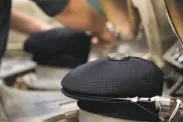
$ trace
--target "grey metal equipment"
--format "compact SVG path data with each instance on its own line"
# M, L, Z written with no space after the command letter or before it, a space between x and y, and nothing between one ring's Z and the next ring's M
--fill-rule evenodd
M174 32L178 38L178 42L176 43L165 53L164 58L166 62L171 65L175 69L177 73L173 73L175 74L179 73L178 77L177 78L173 78L175 79L175 83L171 88L169 93L173 96L181 96L183 95L182 91L183 79L182 73L183 69L183 48L182 50L183 44L183 8L182 10L183 1L179 0L164 0L166 7L166 9L169 20L170 23Z
M0 72L0 78L2 79L6 79L6 78L14 75L19 74L30 71L35 71L35 70L37 66L38 65L34 62L28 59L20 58L16 58L14 59L3 59Z
M0 79L2 79L6 85L13 87L24 89L26 87L25 84L24 80L26 80L31 81L36 79L36 74L35 74L37 66L38 65L34 62L26 58L21 57L13 58L7 58L7 57L2 60L2 63L0 71Z
M168 70L164 72L167 72L165 73L166 77L165 78L165 82L166 80L169 88L170 88L169 90L169 94L174 97L178 97L179 96L181 97L183 94L182 90L183 80L182 72L183 70L183 62L181 61L182 59L182 51L181 47L180 42L176 42L164 55L163 57L166 62L167 63L169 64L165 66L167 67L165 68L169 68L164 70Z
M128 55L123 53L110 53L112 54L108 54L108 58L111 60L118 61L127 60L128 59Z
M148 55L144 58L151 60L156 63L159 67L163 67L164 66L164 62L162 57L163 55L166 51L176 40L176 38L169 24L166 14L166 9L164 1L158 1L158 2L154 0L144 0L136 1L138 0L133 0L134 5L138 8L141 16L142 22L144 28L147 41L148 49Z

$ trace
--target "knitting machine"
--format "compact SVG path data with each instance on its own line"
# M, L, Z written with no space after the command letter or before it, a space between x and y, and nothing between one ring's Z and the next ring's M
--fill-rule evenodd
M6 113L8 117L8 121L13 122L33 122L31 121L38 122L78 122L78 109L76 105L76 101L72 99L68 99L59 92L41 91L43 92L37 91L32 92L26 91L21 91L16 89L12 89L1 83L0 87L3 105ZM162 5L152 0L146 1L148 0L142 0L142 3L147 7L139 7L140 13L144 27L145 32L148 42L149 54L146 58L155 61L158 65L162 66L163 62L161 58L164 51L164 42L163 36L158 32L163 31L158 29L158 23L159 25L169 28L165 30L170 30L166 20L161 22L160 20L164 19L158 12L162 8L155 5ZM131 98L115 98L107 97L97 98L93 97L92 99L105 99L110 102L122 102L127 101L138 105L148 113L159 117L163 121L169 121L180 122L183 117L183 111L182 102L180 99L170 98L166 98L155 96L156 97L146 98L137 97ZM138 102L154 103L159 110L161 110L160 115L156 115L147 109L139 105ZM34 79L34 74L25 75L17 78L17 83L21 82L26 79L31 80L29 76ZM30 63L31 67L25 70L21 70L20 72L31 71L28 73L34 73L35 64ZM9 79L13 75L8 73L10 72L6 72L1 76L3 80ZM121 56L125 55L116 55L119 60L121 60ZM133 3L137 6L141 6L133 0ZM9 71L9 67L5 67L6 70ZM166 4L167 3L172 0L166 0ZM176 28L176 24L171 24ZM167 5L168 10L170 10L168 4ZM148 9L148 13L144 14ZM169 15L171 15L171 11L169 11ZM111 25L108 25L110 30ZM132 5L129 2L128 5ZM114 32L116 30L111 30ZM170 19L171 21L171 16Z

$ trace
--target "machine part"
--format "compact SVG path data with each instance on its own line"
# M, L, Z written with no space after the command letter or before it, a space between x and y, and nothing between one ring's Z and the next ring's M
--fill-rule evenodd
M6 79L8 77L14 76L18 74L20 74L31 71L35 71L35 70L37 66L38 65L34 62L30 60L21 58L16 58L14 59L3 59L1 68L0 73L0 78L2 79Z
M173 96L175 95L178 90L179 92L179 88L180 88L182 87L180 86L178 89L177 87L176 89L174 85L178 82L181 82L182 76L179 72L178 72L171 66L167 64L166 66L165 64L165 68L164 66L162 70L164 74L164 79L167 84L167 86L170 90L169 91L170 95ZM172 90L173 88L173 86L176 90Z
M30 73L23 75L16 78L15 81L15 82L12 87L20 90L28 90L29 88L26 83L29 82L33 84L33 83L37 81L37 77L35 73Z
M179 78L173 86L169 89L169 93L171 96L182 96L183 94L181 95L180 94L178 95L176 94L178 90L179 91L183 85L183 77L179 77Z
M180 55L178 59L178 62L182 64L183 64L183 55Z
M169 20L173 29L179 40L182 45L183 43L183 39L182 41L183 35L183 14L182 16L183 11L182 8L183 2L178 0L164 0L166 5L167 14L169 18Z
M165 61L174 66L180 70L183 70L183 65L180 61L182 60L178 60L183 53L182 52L180 43L178 41L171 47L170 47L164 55L163 57Z
M163 57L166 62L171 65L172 71L173 71L171 76L165 80L168 80L168 82L172 82L173 80L173 83L170 83L171 88L169 90L169 94L172 96L182 96L183 94L181 90L181 89L183 85L183 77L182 73L183 71L182 56L183 52L182 54L181 46L179 42L176 42L164 55Z
M164 62L162 58L162 57L164 53L171 45L175 40L176 38L170 26L167 18L165 12L166 14L166 9L164 3L164 1L161 1L157 2L153 0L141 0L140 2L135 0L133 0L134 5L138 8L140 13L146 36L149 50L148 54L145 58L155 62L159 67L163 67L164 66Z
M110 60L117 61L121 61L126 60L130 57L128 55L121 53L110 53L112 54L108 54L109 61Z
M3 59L2 64L1 70L0 73L0 78L4 80L7 85L18 89L25 90L27 89L27 87L24 82L24 80L20 77L22 77L29 74L30 76L30 74L34 74L36 70L37 64L34 62L28 59L20 58L15 58L11 59L5 58L7 59Z
M168 78L168 84L170 83L171 88L169 89L169 93L170 95L175 97L180 96L182 96L183 94L182 90L183 82L183 74L182 76L183 71L182 56L183 53L181 48L182 48L179 42L177 41L164 55L163 57L166 62L171 65L172 69L174 70L172 76Z
M180 52L176 52L173 56L174 60L179 60L179 59L181 55ZM179 62L180 62L181 61L179 61Z
M126 53L126 50L121 51L121 49L124 48L120 46L130 45L126 43L130 42L128 41L124 38L120 36L119 32L117 32L117 31L114 25L113 25L111 20L107 22L106 21L106 26L111 33L115 36L115 40L117 40L112 44L107 44L107 49L106 47L102 47L103 44L101 44L98 46L94 46L94 52L98 58L102 58L106 57L107 54L113 52L121 52ZM125 9L128 13L130 20L132 26L133 24L132 30L133 36L134 34L134 38L133 42L135 41L144 40L144 35L141 22L140 14L137 8L135 7L134 6L131 0L126 1L126 3L124 0L124 4L121 4L121 0L116 0L116 2L120 3L118 6L119 7L125 8ZM141 55L138 50L138 52L136 50L134 51L131 50L130 52L133 52L133 55L135 55L139 57L139 55L135 53L139 53ZM104 12L105 10L106 14L110 13L110 12L107 7L106 10L104 6ZM97 3L98 2L94 1L91 0L91 2ZM116 18L111 17L112 20L115 20ZM117 3L113 3L111 4L115 4ZM139 44L139 45L143 46L140 44ZM125 4L126 6L123 5ZM136 45L135 43L134 45Z
M23 90L38 91L60 91L60 80L71 70L69 69L63 69L51 67L44 67L39 66L36 71L36 73L34 72L29 72L25 74L19 75L13 79L11 79L13 83L8 86L15 88L19 90ZM9 80L8 80L9 82L11 81Z

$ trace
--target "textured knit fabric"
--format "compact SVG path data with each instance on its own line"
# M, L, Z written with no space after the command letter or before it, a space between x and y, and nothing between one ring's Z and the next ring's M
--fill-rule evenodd
M78 106L83 110L97 114L112 117L124 119L128 120L141 121L154 121L154 122L158 121L158 114L159 110L156 108L154 103L138 103L138 105L130 102L121 102L117 100L112 100L108 98L118 98L137 97L135 96L142 97L153 97L158 95L161 96L163 87L163 74L157 66L151 62L140 58L133 57L129 57L127 60L117 61L106 59L100 59L83 65L73 70L64 77L62 81L62 85L63 87L62 92L67 96L78 100ZM147 110L143 109L146 108Z
M108 96L117 97L123 97L127 96L129 97L133 97L137 95L140 97L150 97L154 95L161 95L162 91L163 79L161 70L155 65L152 63L148 61L138 58L134 58L132 57L127 60L123 61L113 61L106 59L102 59L88 63L77 68L66 75L62 82L63 88L68 91L73 92L74 92L86 95L95 95L104 97L105 96L110 97ZM74 85L69 85L72 84Z

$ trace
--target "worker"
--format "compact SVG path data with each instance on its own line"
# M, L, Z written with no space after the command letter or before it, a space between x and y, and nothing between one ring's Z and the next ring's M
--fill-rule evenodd
M101 16L98 12L94 10L91 6L93 3L92 1L88 1L88 3L84 0L76 0L78 1L72 0L60 0L52 2L46 0L44 1L38 0L34 0L35 3L42 8L43 11L50 16L54 16L55 17L68 28L70 28L85 31L90 31L100 38L101 38L106 41L110 41L114 39L112 35L105 26L106 20L106 19L103 15ZM9 0L9 2L5 1L3 6L7 6L8 7L3 7L7 9L3 15L4 15L3 19L6 19L11 21L11 28L20 32L29 35L33 35L31 34L44 31L48 31L53 28L49 25L47 24L41 23L35 19L23 13L16 10L17 9L12 9L12 11L10 11L11 5L11 1ZM3 47L1 51L1 55L0 56L2 57L5 47L8 34L9 25L9 21L1 21L4 22L2 25L7 26L3 31L2 33L3 33L2 37L4 37L1 42L5 44L2 44ZM98 38L94 37L92 40L93 44L98 44L99 40ZM99 3L95 1L94 3ZM78 4L77 6L74 4ZM82 11L82 9L84 10L86 11ZM11 16L9 15L11 12Z
M37 33L52 30L50 29L55 29L55 27L54 27L50 24L40 21L37 19L27 14L22 12L15 9L12 9L11 13L11 17L10 21L11 25L11 29L17 31L21 33L29 36L35 33ZM112 40L114 40L113 35L109 32L103 32L105 33L101 34L102 39L107 41ZM98 44L98 38L94 36L91 40L93 43L94 44ZM64 19L62 20L66 21L67 16L64 16L61 20ZM66 26L66 28L69 28L67 26ZM67 32L68 29L67 29L66 29ZM74 26L73 28L75 29ZM70 21L69 19L68 21ZM77 27L76 29L78 29Z
M19 32L23 34L28 35L28 36L33 34L34 33L46 31L54 28L53 26L44 22L40 21L34 17L32 17L32 16L17 10L13 8L11 11L11 20L10 18L11 29Z
M58 3L57 1L51 2L53 4L50 4L50 1L45 0L45 1L36 0L32 0L42 8L42 10L46 12L49 16L53 16L56 18L63 24L68 28L76 29L79 30L90 31L94 33L94 35L98 36L104 40L110 41L115 39L113 37L108 31L105 27L106 18L102 16L92 9L88 3L92 3L90 0L87 4L86 0L76 0L78 1L72 0L62 0L59 2L59 6L57 7ZM50 26L43 24L27 15L24 14L13 9L12 11L11 18L11 25L12 29L14 29L20 31L21 33L30 34L34 32L41 31L50 28ZM100 41L95 38L94 37L92 43L97 43ZM129 21L125 22L124 20L124 25ZM83 8L86 11L82 11ZM74 5L78 4L77 5L77 6ZM125 16L122 17L125 18ZM123 29L126 30L126 28Z
M48 66L72 68L85 63L88 61L88 58L90 50L91 45L90 40L94 45L98 44L98 38L87 35L85 32L67 28L56 28L49 24L44 22L42 22L35 18L27 14L17 10L13 7L11 14L11 29L12 29L26 35L28 35L28 37L24 42L24 51L32 55L32 59L39 64ZM112 34L108 32L109 33L106 32L103 37L102 39L107 40L111 40L113 36L112 35ZM112 43L101 43L104 45L110 44Z
M105 33L109 31L105 28L105 22L106 22L105 18L100 15L92 9L86 1L87 0L56 0L52 1L48 0L31 0L34 2L48 15L56 18L67 27L80 30L89 31L96 33L101 36L105 38ZM1 45L0 50L0 57L2 57L5 50L7 41L8 33L10 25L11 4L13 2L10 0L1 0L0 5L1 5L0 10L1 8L0 15L0 23L1 27L0 32L0 41ZM121 26L126 26L124 30L128 30L126 24L125 24ZM101 0L102 3L106 1L107 0ZM129 22L125 22L123 23L127 23Z
M105 25L106 21L108 20L112 22L112 23L115 27L116 31L122 35L127 38L131 38L133 37L131 29L132 29L127 13L125 8L126 6L125 0L92 0L79 0L53 0L55 1L47 0L31 0L34 2L47 14L52 17L54 17L64 24L66 26L70 28L87 31L91 31L93 33L98 33L98 35L104 36L105 32L109 32ZM0 23L1 27L0 32L0 57L2 57L6 47L7 38L10 25L11 4L11 0L1 0L0 3L0 10L1 8L0 15ZM177 3L177 0L165 0L168 1L176 1Z

